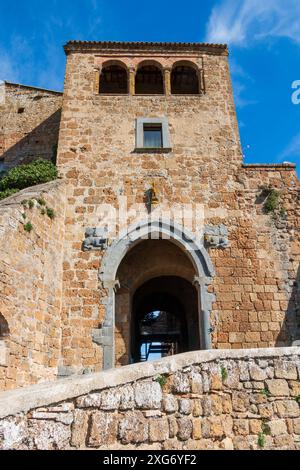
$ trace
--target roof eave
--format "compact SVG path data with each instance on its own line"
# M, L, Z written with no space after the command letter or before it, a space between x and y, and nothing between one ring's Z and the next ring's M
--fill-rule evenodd
M110 51L112 52L123 51L138 52L142 51L153 52L204 52L216 54L228 55L228 48L226 44L195 43L163 42L132 42L88 41L69 41L64 47L66 54L77 52L106 52Z

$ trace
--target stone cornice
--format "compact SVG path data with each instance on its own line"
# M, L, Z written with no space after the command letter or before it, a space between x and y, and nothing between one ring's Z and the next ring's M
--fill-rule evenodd
M221 55L228 55L228 49L226 44L193 43L180 43L174 42L170 43L166 42L117 42L77 41L69 41L64 47L66 54L77 52L109 53L114 53L118 52L122 53L126 52L131 53L158 53L162 54L169 53L205 53Z
M245 169L254 170L260 170L262 169L269 170L276 169L274 170L280 169L284 169L289 170L294 169L296 168L296 164L292 163L284 163L282 164L244 164L241 166Z

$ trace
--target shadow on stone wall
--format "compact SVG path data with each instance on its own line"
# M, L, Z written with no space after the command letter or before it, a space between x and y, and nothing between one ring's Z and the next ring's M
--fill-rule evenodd
M5 151L2 156L7 167L12 167L21 164L28 163L39 157L50 160L56 158L57 146L58 142L61 117L61 110L58 110L30 132L24 137L20 139L17 143Z
M296 278L294 282L285 317L281 330L279 334L276 342L276 346L280 347L284 345L291 346L293 342L300 339L300 265L297 272Z

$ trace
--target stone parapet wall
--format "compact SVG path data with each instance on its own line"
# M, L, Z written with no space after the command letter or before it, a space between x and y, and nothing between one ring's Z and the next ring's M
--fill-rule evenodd
M77 376L50 384L43 384L25 389L0 393L0 449L63 449L140 449L156 450L239 449L300 449L300 348L278 348L280 349L193 352L167 358L153 363L139 364L87 376Z
M26 189L0 203L0 353L0 390L14 388L32 384L44 380L50 380L56 377L61 348L61 305L63 243L64 239L65 185L59 180L50 183ZM54 210L54 220L50 219L47 214L42 214L47 207ZM30 222L32 226L32 232L24 230ZM44 199L46 206L41 206L38 201ZM24 200L28 201L25 208Z

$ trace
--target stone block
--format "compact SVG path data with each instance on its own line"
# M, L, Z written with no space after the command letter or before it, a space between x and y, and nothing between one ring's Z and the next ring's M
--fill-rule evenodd
M250 376L252 380L257 381L264 381L267 377L267 375L266 370L261 368L255 364L251 365L250 364L249 370Z
M276 396L289 396L290 392L289 391L289 387L287 381L282 379L276 379L272 380L267 380L266 383L269 391L271 395Z
M148 430L149 426L148 422L140 411L130 411L120 420L119 427L119 438L123 444L133 444L142 443L148 441L149 434Z
M135 401L137 408L144 409L160 409L162 401L162 390L160 384L156 382L139 382L134 386Z
M278 379L282 379L297 380L298 376L296 365L292 363L287 361L275 361L275 377Z
M189 393L191 390L190 382L188 374L182 373L178 373L174 374L173 379L173 392L175 393L182 394Z
M233 442L231 438L228 437L224 439L221 443L221 448L227 451L231 451L234 450L234 446Z
M96 394L91 394L77 398L76 401L76 407L81 408L100 408L102 395L99 393L94 393Z
M87 410L75 410L74 415L74 421L72 427L71 446L78 448L85 447L87 438L89 418L90 414Z
M191 390L193 394L197 394L201 395L203 392L203 382L202 377L200 373L193 372L191 375Z
M296 435L300 435L300 418L296 418L298 419L293 419L293 426L294 432Z
M117 440L118 420L115 413L109 413L100 411L92 414L91 419L91 426L90 435L88 439L88 447L99 447L117 443L116 442Z
M164 395L163 400L163 408L166 413L175 413L177 410L178 412L178 402L176 398L173 395L169 394L168 395Z
M233 430L235 435L241 436L245 436L249 435L249 420L245 419L234 419L233 426Z
M52 421L30 420L29 425L29 437L34 444L34 448L38 450L65 450L70 447L71 441L71 427L63 424Z
M121 397L120 391L117 389L112 389L110 390L106 390L101 393L101 409L109 411L116 410L118 409L120 403Z
M159 419L150 419L149 424L149 440L151 443L158 442L163 442L169 439L169 423L167 418L163 418Z
M202 421L202 434L204 438L218 438L223 436L224 434L222 419L221 417L213 417L209 418L204 418Z
M185 415L190 415L192 412L193 408L193 404L191 400L187 399L180 399L178 403L179 403L179 413Z
M11 418L5 419L0 421L0 450L17 450L22 449L23 442L28 441L28 424L25 417L17 417L15 418Z
M300 416L300 408L298 404L295 400L282 400L284 401L280 401L275 404L275 408L280 418L296 418Z
M201 419L194 419L193 422L193 431L192 436L194 440L200 440L202 437L202 426Z
M245 392L234 392L232 396L232 403L233 411L242 412L248 411L250 406L250 401L249 394Z
M202 416L203 415L203 411L202 404L200 399L197 399L195 400L194 401L193 416L196 417Z
M267 423L270 429L271 436L277 436L282 435L287 433L287 427L284 419L276 419L278 420L273 420Z
M188 418L179 418L177 421L178 431L177 436L180 441L186 441L190 439L192 434L193 428L192 420Z
M168 417L169 425L169 432L170 438L174 438L176 437L178 432L178 428L177 421L175 417L170 417L169 419Z
M120 389L120 402L119 409L123 411L133 409L133 408L135 404L135 400L133 386L131 385L127 385L129 386L125 386Z

